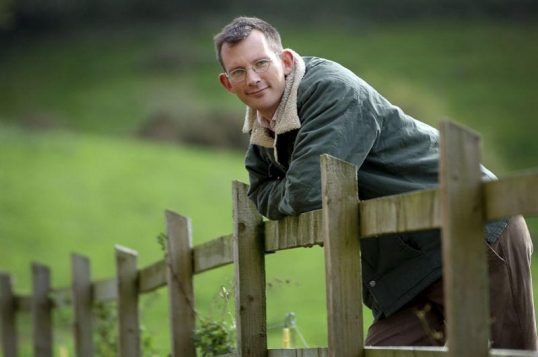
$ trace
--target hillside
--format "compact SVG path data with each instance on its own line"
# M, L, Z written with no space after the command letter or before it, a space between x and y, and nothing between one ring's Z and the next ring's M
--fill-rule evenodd
M115 136L138 136L153 137L176 142L240 148L245 147L240 134L242 106L218 85L217 75L221 70L215 60L211 39L220 25L210 22L195 25L178 23L140 24L50 32L35 35L21 34L4 44L0 57L0 121L33 127L58 128ZM533 138L538 129L533 100L538 89L538 49L534 45L538 36L538 26L531 22L445 21L434 22L394 23L358 22L352 26L282 27L284 45L306 55L325 57L342 63L371 84L391 101L419 119L435 126L442 119L449 118L465 124L482 134L484 145L483 162L497 173L502 174L538 165L538 142Z
M0 269L14 274L17 293L27 293L30 288L30 264L34 260L51 266L54 288L70 284L70 252L80 252L91 258L93 279L113 276L115 243L138 251L140 268L161 259L163 254L156 238L164 229L164 209L170 209L193 219L194 245L231 232L231 180L247 180L243 165L244 136L239 134L243 107L219 87L211 40L215 28L197 27L193 30L170 24L129 28L108 27L35 35L22 34L2 46L0 57ZM416 117L435 126L440 119L452 118L480 132L483 140L483 162L501 176L538 165L538 123L533 105L538 88L538 48L534 45L538 36L538 25L529 23L455 23L376 24L371 22L350 27L282 28L285 44L303 54L336 59L360 75L394 103ZM322 250L316 248L275 253L268 256L268 321L272 327L283 321L287 312L296 312L298 324L310 345L326 345ZM197 306L202 314L220 314L213 309L220 285L230 285L230 267L196 277ZM144 321L164 355L167 350L165 292L144 310ZM278 330L270 330L270 347L280 346ZM70 326L58 318L59 330L68 331ZM530 221L536 236L538 222L536 218ZM59 342L70 344L64 332ZM140 139L160 139L160 144Z
M164 209L170 209L193 219L194 245L231 232L231 182L235 179L246 180L240 154L145 143L130 140L121 140L62 132L33 133L6 126L0 126L0 185L2 192L0 203L0 271L13 273L17 293L28 293L31 287L30 264L35 261L51 267L53 287L67 287L70 283L70 254L75 251L91 258L93 280L115 276L114 245L119 244L139 251L138 263L141 268L164 257L156 238L164 230ZM308 343L325 344L324 318L323 256L320 247L274 254L267 257L267 281L272 284L268 291L268 320L271 324L282 323L287 312L294 311ZM230 287L232 269L228 267L197 276L195 282L198 309L205 315L220 314L212 308L221 285ZM166 291L144 311L145 323L154 336L158 346L168 346L166 332ZM60 331L69 331L69 325L59 317ZM270 340L278 345L280 337L277 329ZM69 341L64 332L61 339Z

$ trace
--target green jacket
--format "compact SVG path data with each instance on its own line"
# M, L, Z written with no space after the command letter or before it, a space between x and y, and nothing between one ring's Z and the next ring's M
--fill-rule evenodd
M358 169L359 198L363 200L411 191L436 187L438 183L439 138L437 130L403 113L401 109L391 104L367 83L342 66L334 62L314 57L304 57L306 70L297 90L297 112L300 122L300 128L277 134L274 147L251 144L246 155L245 164L249 174L250 183L249 196L262 214L271 219L279 219L283 217L321 208L321 187L319 156L326 153L357 165ZM441 247L438 230L361 240L364 301L373 311L376 319L390 315L442 276ZM486 239L491 242L495 241L507 225L505 221L487 224ZM483 167L483 177L494 179L494 175Z

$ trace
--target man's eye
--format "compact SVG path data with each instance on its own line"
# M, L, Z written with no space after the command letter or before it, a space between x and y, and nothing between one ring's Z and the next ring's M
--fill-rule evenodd
M267 60L261 60L255 63L255 65L256 68L262 68L266 67L269 63L271 61Z
M230 71L230 75L233 77L237 77L235 78L243 76L246 72L244 69L237 69L231 72Z

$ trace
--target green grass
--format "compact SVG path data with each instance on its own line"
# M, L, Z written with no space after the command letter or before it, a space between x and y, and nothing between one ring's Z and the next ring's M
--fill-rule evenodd
M339 61L368 81L390 100L421 120L436 125L441 119L450 118L466 124L481 133L484 139L484 162L497 173L506 173L537 165L538 142L532 137L538 130L538 120L534 120L534 96L538 88L538 48L533 45L538 37L538 25L533 23L469 22L441 22L435 23L382 24L358 23L354 27L310 28L282 27L283 43L304 55L315 55ZM0 57L0 121L9 122L29 121L41 118L60 126L82 131L125 136L136 132L144 122L157 113L167 113L177 120L197 120L224 112L237 118L237 129L241 124L242 109L237 100L221 89L216 77L220 70L214 59L211 37L218 26L210 29L195 25L188 29L173 25L139 25L128 28L109 27L21 38L14 44L7 46Z
M343 63L371 83L385 96L411 114L435 126L441 119L450 118L466 124L480 132L485 140L484 161L496 171L515 170L538 165L538 145L533 136L538 130L538 120L533 119L536 115L533 108L534 94L537 90L538 68L534 65L538 60L538 47L531 45L538 36L538 26L527 23L413 23L405 25L400 24L376 27L359 27L346 32L328 31L312 41L309 35L302 34L289 40L289 46L298 48L301 53L320 54Z
M216 75L220 70L214 61L210 38L215 29L196 28L190 31L174 26L140 27L134 30L111 28L21 38L0 52L0 263L0 269L14 274L18 294L30 292L30 262L38 261L51 266L54 287L68 286L70 279L70 252L82 252L91 258L93 279L111 277L114 271L114 244L119 244L138 250L140 268L163 258L155 237L164 230L164 209L170 209L192 218L195 245L231 232L231 180L247 180L242 163L243 153L144 143L129 138L155 113L167 113L177 120L194 122L223 113L237 117L236 126L240 131L242 106L218 86ZM538 25L526 23L447 23L362 25L351 28L282 29L285 45L304 55L316 55L337 60L355 71L393 102L420 119L434 125L448 116L482 133L484 163L501 176L538 165L538 125L534 111L534 96L538 89L538 48L533 45L538 37ZM268 321L271 326L282 322L287 312L296 312L298 324L310 345L326 345L323 256L319 247L280 252L266 257L268 269ZM219 286L228 283L233 272L229 266L195 277L196 303L202 314L211 314ZM144 322L164 352L168 351L165 291L159 300L144 310ZM68 130L36 133L18 128L19 123L42 122ZM279 330L270 330L269 346L280 346ZM58 336L59 343L71 343L66 331ZM533 232L538 232L538 219L529 220ZM58 323L68 332L69 323ZM29 325L22 320L20 326L27 329ZM218 126L207 129L219 133Z
M241 155L234 153L222 153L200 149L159 145L63 132L29 133L10 126L0 126L0 185L3 189L0 210L0 270L10 272L14 278L17 293L30 293L30 263L36 261L51 267L53 287L67 287L70 283L70 254L75 251L91 258L93 280L115 276L114 244L124 245L139 252L139 268L163 258L156 236L164 230L164 209L170 209L193 219L194 245L231 232L231 182L235 179L245 180ZM310 345L322 345L326 343L323 275L323 256L320 247L276 253L267 257L267 280L273 285L268 291L268 320L270 325L283 322L286 312L296 312L299 326ZM197 303L202 314L216 313L211 308L220 286L228 284L232 275L231 266L197 276L195 280ZM160 346L168 346L166 315L166 292L162 291L160 299L144 311L144 322ZM270 332L270 345L279 346L279 331ZM69 344L69 336L63 331L58 340Z
M0 270L10 272L14 278L17 293L30 293L30 263L36 261L51 267L53 287L67 287L70 283L70 254L75 251L91 258L93 280L115 276L114 245L121 244L139 252L139 268L163 258L163 254L155 236L164 231L163 209L171 209L193 219L194 245L231 232L231 180L245 178L240 155L199 149L150 144L129 140L121 140L62 132L33 133L9 126L0 126L0 185L3 189L0 213ZM268 292L268 323L270 327L282 323L288 311L297 314L298 325L310 346L323 346L327 344L323 258L321 247L278 252L266 257ZM204 316L221 316L214 307L219 301L217 294L221 285L230 287L233 268L229 266L195 276L196 309ZM143 322L162 353L168 350L168 332L166 290L159 290L159 296L150 304L143 303ZM57 320L56 343L71 345L69 312L55 314ZM30 333L26 317L20 324L25 352L30 352ZM281 346L280 329L269 330L269 347ZM365 327L371 323L371 314L365 310Z

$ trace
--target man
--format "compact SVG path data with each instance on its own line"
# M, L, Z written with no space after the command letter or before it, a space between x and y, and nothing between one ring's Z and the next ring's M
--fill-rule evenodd
M290 49L283 49L279 33L269 24L257 18L239 17L226 26L214 37L218 60L225 72L219 75L220 84L246 104L246 116L243 131L250 133L250 142L245 161L250 181L249 196L262 214L273 219L321 208L319 155L326 153L358 165L359 198L366 199L434 187L438 181L438 131L412 118L390 103L359 77L335 62L315 57L302 57ZM444 344L444 312L440 240L438 230L361 241L365 304L372 309L375 319L367 334L366 345L429 345ZM531 240L524 221L520 216L508 220L489 223L486 227L486 239L489 247L492 319L492 347L536 350L536 332L530 275ZM484 178L495 179L494 175L482 167Z

